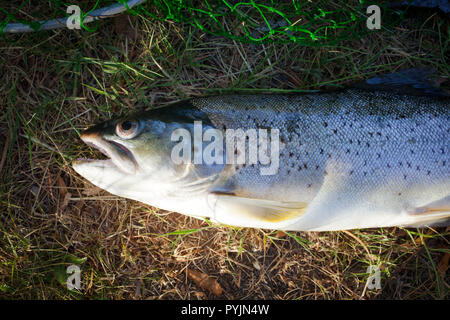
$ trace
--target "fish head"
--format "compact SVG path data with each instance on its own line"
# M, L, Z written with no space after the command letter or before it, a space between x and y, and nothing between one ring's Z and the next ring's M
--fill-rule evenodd
M208 186L207 181L212 182L213 178L223 169L223 165L195 165L191 162L178 162L173 159L174 146L180 142L173 138L173 133L181 129L194 136L194 122L192 118L173 117L165 111L153 110L137 116L108 121L94 126L83 132L80 137L86 144L98 150L106 156L107 160L79 159L73 162L73 167L76 172L95 185L117 195L149 203L149 193L161 193L165 190L171 193L180 195L188 189L192 190L202 190ZM193 187L202 185L197 189Z

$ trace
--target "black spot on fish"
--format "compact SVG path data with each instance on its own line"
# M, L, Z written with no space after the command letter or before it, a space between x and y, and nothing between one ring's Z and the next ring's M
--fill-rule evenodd
M407 163L408 168L411 168L411 164L412 163L408 162Z
M307 163L304 163L303 166L305 170L308 169Z
M318 170L319 169L319 165L316 165L315 169Z
M328 123L326 122L324 122L323 125L324 127L328 127Z
M309 184L308 183L307 188L311 188L312 184Z
M333 133L336 134L337 134L337 129L333 129Z

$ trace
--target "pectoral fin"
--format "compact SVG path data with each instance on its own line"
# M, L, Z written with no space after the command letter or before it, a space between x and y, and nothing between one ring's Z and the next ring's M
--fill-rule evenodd
M208 202L214 213L215 220L221 223L246 227L272 228L285 221L300 217L306 209L307 204L303 202L287 202L258 199L239 197L228 194L211 193L209 197Z

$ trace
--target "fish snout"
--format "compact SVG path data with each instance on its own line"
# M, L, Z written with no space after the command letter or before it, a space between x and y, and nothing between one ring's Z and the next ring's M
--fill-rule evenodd
M100 138L99 132L88 129L87 130L83 132L80 136L80 139L87 144L92 143L99 140Z

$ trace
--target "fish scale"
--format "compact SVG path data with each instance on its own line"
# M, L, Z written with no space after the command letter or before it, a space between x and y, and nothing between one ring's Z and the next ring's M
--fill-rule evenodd
M424 97L400 97L401 104L394 103L399 100L388 93L369 93L356 90L348 90L337 94L322 94L313 107L311 103L313 96L239 96L239 105L234 97L221 97L193 100L193 104L206 113L218 128L225 126L230 129L263 127L278 128L281 136L285 137L286 143L280 154L280 173L272 176L263 176L256 174L260 167L240 166L234 178L243 195L250 197L259 197L287 201L294 197L302 201L311 201L327 173L326 167L338 162L346 167L345 171L339 173L354 177L362 187L369 183L379 185L390 184L393 188L385 189L386 193L405 194L410 186L414 186L414 181L425 183L432 181L447 181L445 191L450 190L449 181L449 161L444 165L435 167L436 161L445 161L449 138L449 112L445 102L432 103ZM274 188L286 189L286 192L270 192ZM226 110L233 110L232 116L225 116ZM432 150L444 150L439 154Z
M444 99L390 94L389 92L372 92L351 89L335 94L284 96L243 96L197 99L192 102L206 113L217 127L248 129L258 127L278 128L286 143L280 154L280 168L278 174L266 176L258 174L259 167L239 166L231 184L236 187L230 191L239 196L284 201L301 201L312 203L319 193L340 193L339 198L333 202L334 208L330 207L328 211L347 210L351 207L364 208L361 212L373 210L400 211L408 207L416 207L448 196L450 188L450 173L448 152L450 126L448 101ZM342 183L323 185L327 176L331 179L339 179ZM305 225L306 229L327 226ZM361 226L371 226L369 220ZM318 213L313 212L315 222ZM308 209L303 218L308 217Z

